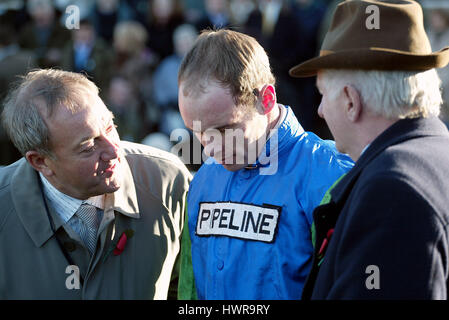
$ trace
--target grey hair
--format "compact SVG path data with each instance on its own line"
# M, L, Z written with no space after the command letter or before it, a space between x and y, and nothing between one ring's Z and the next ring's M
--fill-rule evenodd
M98 89L94 83L87 79L84 75L76 73L51 69L41 69L30 72L19 81L6 97L4 101L4 108L1 117L2 123L8 135L15 146L20 152L23 155L32 150L36 151L53 158L55 157L51 150L50 141L50 133L45 119L50 119L56 108L63 106L73 112L86 105L86 100L89 95L98 95Z
M373 71L351 70L342 70L331 69L322 71L323 85L327 88L330 95L335 97L345 85L351 85L357 89L361 96L363 104L374 114L382 116L388 119L397 119L421 117L438 116L440 112L440 108L442 104L441 87L441 81L435 69L424 71Z

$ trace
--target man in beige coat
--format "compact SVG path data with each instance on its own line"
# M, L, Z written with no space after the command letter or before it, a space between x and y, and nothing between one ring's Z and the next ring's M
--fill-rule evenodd
M191 176L180 160L168 153L140 145L120 141L113 122L113 116L98 96L98 88L81 74L55 70L38 70L28 74L17 88L11 91L5 102L2 122L11 139L25 157L0 171L0 299L165 299L176 296L179 244L184 219L185 197Z

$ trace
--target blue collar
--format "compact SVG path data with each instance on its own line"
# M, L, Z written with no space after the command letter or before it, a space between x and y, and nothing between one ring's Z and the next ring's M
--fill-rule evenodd
M265 152L262 152L258 158L255 164L248 166L247 169L251 169L259 167L265 167L270 165L269 159L277 154L280 155L286 150L288 150L289 145L293 142L292 137L296 137L304 133L304 130L298 121L292 110L289 106L278 104L279 107L284 109L284 112L281 112L281 117L283 113L285 115L276 129L272 129L272 133L266 143L265 148Z

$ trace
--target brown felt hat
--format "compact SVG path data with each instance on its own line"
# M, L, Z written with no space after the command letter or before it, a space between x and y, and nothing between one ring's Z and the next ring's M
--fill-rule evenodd
M338 5L332 19L331 25L324 39L319 56L306 61L290 69L289 74L294 77L303 77L314 76L321 69L390 70L397 70L422 71L446 66L449 61L449 46L433 53L427 36L424 29L422 8L417 2L410 0L346 0ZM378 10L377 30L372 24L376 6Z

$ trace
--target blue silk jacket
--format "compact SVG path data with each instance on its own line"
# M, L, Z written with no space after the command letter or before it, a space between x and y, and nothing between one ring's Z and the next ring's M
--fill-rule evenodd
M269 300L284 299L300 299L303 287L311 266L313 250L311 238L311 226L313 222L313 210L320 202L327 189L343 174L353 167L353 161L346 155L340 154L336 149L333 141L322 140L313 133L305 132L289 107L279 106L285 109L285 116L277 131L267 142L265 155L269 155L270 163L260 157L254 169L245 168L235 172L228 171L221 165L214 162L202 166L191 183L188 195L188 228L191 244L191 258L196 294L198 299L265 299ZM185 264L191 260L183 258L181 270L189 269ZM181 272L181 283L186 283L184 277L189 277L188 272ZM274 157L278 163L273 165Z

